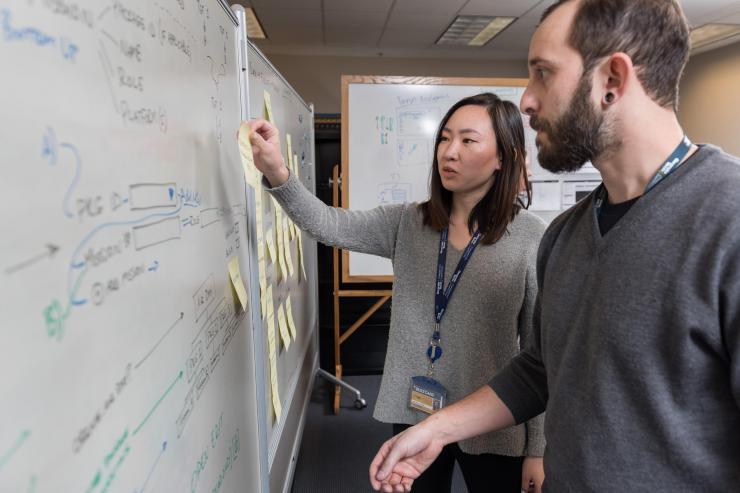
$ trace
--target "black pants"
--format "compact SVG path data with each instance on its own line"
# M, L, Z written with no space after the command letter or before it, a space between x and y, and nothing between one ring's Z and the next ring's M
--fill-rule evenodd
M412 493L450 493L455 460L459 465L469 493L521 493L521 477L523 457L512 457L493 454L487 454L475 455L462 452L457 442L444 447L437 459L430 466L413 484ZM398 434L411 426L404 424L393 424L393 435Z

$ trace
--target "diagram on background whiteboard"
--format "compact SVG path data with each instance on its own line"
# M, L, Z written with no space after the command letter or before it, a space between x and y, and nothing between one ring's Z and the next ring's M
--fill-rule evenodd
M434 139L441 120L450 107L462 98L484 92L491 92L519 106L527 80L514 79L468 79L434 79L396 77L344 76L343 81L347 104L343 109L343 123L348 130L343 155L343 181L349 185L343 188L343 206L353 209L366 210L381 205L425 201L428 197L430 170L434 157ZM525 141L533 187L533 197L530 209L549 221L565 208L570 199L564 197L564 183L572 179L588 182L601 179L590 163L577 173L556 175L543 169L537 161L536 132L530 127L528 115L522 115L525 133ZM348 255L348 273L342 278L347 281L382 277L389 280L392 273L390 261L351 251Z

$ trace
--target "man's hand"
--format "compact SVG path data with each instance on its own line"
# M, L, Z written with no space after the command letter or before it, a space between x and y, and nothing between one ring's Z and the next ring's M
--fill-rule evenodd
M542 484L544 480L544 474L543 461L542 457L526 457L523 462L522 471L522 491L529 493L541 493L542 489Z
M460 401L444 408L423 421L389 440L383 445L370 465L370 480L374 489L388 493L409 491L413 482L437 457L445 445L485 433L514 425L515 421L511 412L490 386L485 385Z
M370 465L370 480L372 487L377 491L390 492L409 492L413 481L420 476L422 472L429 467L442 451L443 444L435 440L432 433L421 424L412 427L397 435L385 442Z

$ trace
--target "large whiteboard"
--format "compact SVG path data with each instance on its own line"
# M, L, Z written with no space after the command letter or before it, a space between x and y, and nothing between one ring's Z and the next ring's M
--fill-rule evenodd
M428 197L428 188L434 149L434 137L440 121L449 108L461 98L484 92L493 92L503 99L519 105L527 79L498 79L366 76L343 76L342 145L342 204L345 208L364 210L387 204L425 201ZM536 133L530 128L527 115L523 115L526 142L533 192L533 200L530 209L548 221L572 204L577 192L580 198L583 190L594 188L601 180L594 167L588 166L578 173L555 175L539 167L534 139ZM344 252L343 282L392 280L392 265L387 259L355 252Z
M299 231L302 236L303 254L307 279L299 272L287 278L281 277L277 264L269 262L265 265L268 285L272 287L275 306L282 304L290 297L296 323L299 327L297 339L286 349L280 342L277 360L277 379L279 399L282 404L282 412L279 419L275 416L269 370L262 375L261 419L265 429L270 491L285 491L289 489L299 449L306 408L312 387L312 378L318 365L318 308L316 244L308 235ZM264 118L264 96L266 91L270 96L274 124L280 129L284 155L287 163L287 135L291 136L292 152L297 158L298 177L311 192L315 194L314 119L313 108L306 103L255 46L250 43L247 52L249 118ZM275 204L263 189L250 190L250 195L259 193L263 208L262 226L264 233L275 231ZM262 347L261 355L269 354L268 335L269 327L262 321L261 339L255 341L256 347ZM295 266L299 270L299 257L298 242L294 240L286 243ZM281 340L276 327L273 338ZM267 358L262 363L267 370ZM255 277L254 287L258 285Z
M260 445L251 313L238 309L227 275L227 259L237 257L245 280L250 277L245 186L234 135L241 119L236 20L227 6L218 0L0 1L0 57L4 66L0 99L0 185L5 205L0 211L4 234L0 235L0 310L2 317L0 336L0 492L112 491L267 491L260 477Z

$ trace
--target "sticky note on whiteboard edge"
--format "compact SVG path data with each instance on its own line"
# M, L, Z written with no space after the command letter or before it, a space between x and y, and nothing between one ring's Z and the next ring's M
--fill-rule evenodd
M269 91L265 90L263 94L264 100L264 113L265 119L274 124L274 118L271 103L271 97Z
M232 285L236 293L243 310L246 311L248 304L248 296L241 276L238 258L239 257L235 256L229 260L228 267L230 277Z
M289 168L293 169L292 168L293 162L292 141L291 136L290 134L286 134L286 152L287 152Z
M284 311L283 305L282 303L277 306L278 322L278 326L282 342L286 350L290 348L291 340L288 323L287 322Z
M259 172L254 164L253 151L249 137L251 130L247 122L242 122L238 134L238 139L240 155L246 182L253 188L257 188L259 181Z
M296 327L292 312L292 303L290 295L288 295L286 300L285 309L288 319L288 325L292 336L294 340L297 339L297 327Z
M289 223L287 221L283 221L282 230L283 228L284 249L284 253L286 264L288 268L288 273L291 278L294 276L294 267L289 237L290 231Z
M273 237L274 233L271 227L266 233L265 238L267 245L268 252L273 263L273 264L278 262L278 255L275 244L275 241Z

